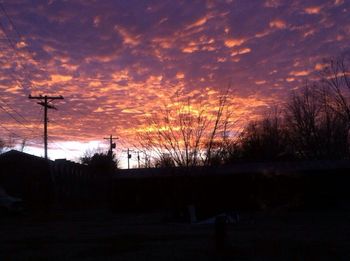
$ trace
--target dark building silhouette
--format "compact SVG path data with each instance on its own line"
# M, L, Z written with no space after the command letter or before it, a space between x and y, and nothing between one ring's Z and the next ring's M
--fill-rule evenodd
M9 194L23 199L25 206L29 209L46 209L54 207L86 207L100 205L105 202L106 188L106 181L101 178L90 171L87 166L63 159L59 159L54 161L35 156L15 150L12 150L0 155L0 186Z
M0 155L0 185L5 189L8 194L21 198L25 201L26 207L33 208L47 208L52 204L53 196L53 184L51 176L49 174L49 167L52 161L43 159L43 158L14 150L12 150Z
M346 160L337 160L335 161L311 161L244 163L228 166L183 168L143 169L121 170L113 176L113 205L116 211L145 211L157 209L164 209L179 215L186 215L188 207L195 205L198 219L203 218L227 211L242 211L246 212L276 209L293 210L314 209L349 208L350 193L348 186L350 179L350 162Z
M53 161L48 160L21 152L13 150L0 155L0 185L10 195L23 199L25 206L31 209L72 208L94 208L107 207L119 212L165 210L170 217L183 218L190 213L189 209L196 209L196 214L199 219L227 211L256 211L283 207L285 209L322 209L336 207L349 207L350 189L348 191L350 162L343 160L334 161L276 162L250 163L213 167L175 168L145 169L119 170L113 175L105 175L87 166L62 159Z

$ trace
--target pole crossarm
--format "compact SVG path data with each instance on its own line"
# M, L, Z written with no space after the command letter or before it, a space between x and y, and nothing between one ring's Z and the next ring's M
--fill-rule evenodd
M61 95L57 96L48 96L46 95L42 96L44 95L35 96L29 95L28 98L31 99L45 99L54 100L59 99L63 99L65 98Z

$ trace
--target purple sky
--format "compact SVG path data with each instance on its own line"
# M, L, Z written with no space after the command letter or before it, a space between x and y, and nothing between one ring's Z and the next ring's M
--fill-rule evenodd
M232 103L239 117L249 119L272 106L282 103L289 95L290 91L303 85L307 79L312 80L320 69L324 58L343 55L349 53L350 27L349 2L340 0L320 1L237 0L217 1L180 1L168 0L148 1L134 0L104 1L90 0L52 1L6 0L2 4L6 11L0 10L1 57L0 82L1 99L0 122L0 135L6 140L10 135L16 144L26 137L29 146L42 143L42 109L34 101L27 98L28 94L64 95L65 100L55 102L59 110L50 112L50 142L84 142L101 140L110 134L120 136L120 147L131 142L136 132L145 127L144 117L157 112L161 106L173 102L177 93L203 99L208 104L214 106L215 97L231 83Z

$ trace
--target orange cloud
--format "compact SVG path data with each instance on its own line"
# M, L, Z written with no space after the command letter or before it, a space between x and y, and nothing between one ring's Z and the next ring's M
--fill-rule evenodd
M243 54L250 53L251 51L251 49L249 48L243 48L241 49L237 50L239 51L233 51L231 54L231 56L241 55Z
M289 73L289 75L296 76L306 76L310 74L310 72L305 70L301 70L303 71L293 71Z
M242 45L246 40L242 38L236 38L238 39L232 38L225 40L224 44L228 47L231 48L233 47Z
M324 69L326 65L326 64L321 63L317 63L314 68L315 70L319 71Z
M217 60L217 62L226 62L227 60L227 58L223 57L218 57Z
M49 82L53 84L56 83L65 82L71 80L72 78L72 76L68 75L53 74L52 76L51 74L51 82Z
M319 6L311 6L313 7L308 7L304 9L305 13L310 14L319 14L321 10L321 7Z
M271 21L269 24L270 27L272 28L281 29L285 29L287 27L286 22L280 19L278 19Z
M91 87L98 87L102 85L103 84L99 81L95 81L97 80L89 82L88 86Z
M192 46L190 45L182 49L182 52L187 53L192 53L199 50L199 48L197 46L193 45Z
M169 49L173 46L173 42L172 39L164 38L155 38L151 40L153 41L152 42L159 45L160 47L165 49Z
M180 72L179 72L176 74L176 78L179 79L184 79L185 77L184 73Z
M139 44L140 42L140 36L138 35L134 35L129 31L125 28L119 25L116 25L114 28L121 36L123 38L123 42L128 45L135 46Z
M186 27L186 29L190 29L196 27L198 27L204 25L207 21L207 17L203 17L199 19L193 23Z
M270 34L270 31L266 30L255 34L256 39L257 38L261 38L266 36Z
M135 109L124 109L120 112L124 113L135 114L141 114L142 112L142 111Z
M19 92L23 89L18 85L16 85L18 84L14 85L7 87L4 91L8 93L16 94L21 93Z
M17 48L23 48L27 46L27 43L24 41L19 41L21 42L17 42L16 45Z
M266 80L258 80L260 81L255 81L255 84L260 85L267 83L266 82Z
M315 34L316 30L315 29L311 29L309 30L303 34L304 39L305 38L314 34Z

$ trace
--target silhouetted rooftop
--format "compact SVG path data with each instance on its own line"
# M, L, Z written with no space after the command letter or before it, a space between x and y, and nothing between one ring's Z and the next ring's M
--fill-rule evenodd
M175 168L154 168L132 169L123 169L118 171L115 175L116 178L139 178L156 177L183 176L187 175L191 176L224 175L245 174L252 173L270 175L268 174L280 175L297 174L306 171L328 170L345 169L350 169L350 160L316 160L314 161L301 161L279 162L254 162L238 163L230 165L207 167L199 167L185 168L181 167Z
M41 157L40 157L30 154L15 150L11 150L0 154L0 159L9 158L24 158L36 160L40 160L45 161L45 159ZM49 161L51 161L50 159Z

